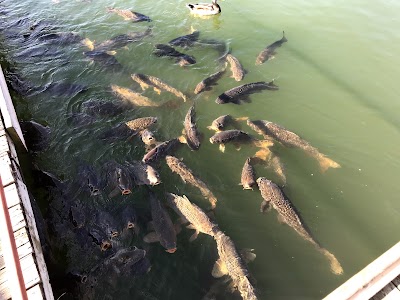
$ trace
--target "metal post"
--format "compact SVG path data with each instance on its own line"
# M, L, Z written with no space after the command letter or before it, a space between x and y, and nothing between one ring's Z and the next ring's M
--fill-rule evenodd
M0 229L0 239L2 243L2 249L4 257L6 267L8 287L10 288L11 294L13 300L26 300L28 299L18 254L8 209L6 200L2 181L0 175Z

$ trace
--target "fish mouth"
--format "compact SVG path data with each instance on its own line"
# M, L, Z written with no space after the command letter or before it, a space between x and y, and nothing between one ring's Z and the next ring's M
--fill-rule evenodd
M128 195L132 193L132 191L128 189L123 189L121 192L122 195Z
M97 189L92 189L91 192L91 196L96 196L100 194L100 191Z
M110 242L106 241L102 241L101 245L100 246L101 251L105 251L111 248L112 248L112 246Z
M134 228L135 224L131 222L128 222L127 227L129 229L130 229Z
M115 231L111 233L111 237L114 238L118 236L119 234L119 233Z
M166 252L171 253L171 254L176 252L177 248L171 248L173 249L169 249L165 250Z
M211 137L209 140L211 144L214 144L214 141Z

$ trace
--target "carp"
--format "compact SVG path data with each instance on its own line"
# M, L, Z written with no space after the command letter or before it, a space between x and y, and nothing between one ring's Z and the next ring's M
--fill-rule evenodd
M200 143L199 134L195 121L195 114L194 105L192 105L187 113L185 117L184 124L184 138L181 140L183 141L188 145L191 150L198 150L200 146Z
M145 129L156 123L157 123L157 117L144 117L135 119L132 120L124 123L132 130L135 131L140 131Z
M144 163L140 161L132 161L130 162L126 162L129 167L129 171L130 170L136 184L137 185L150 185L152 186L160 184L161 182L159 174L153 167Z
M195 31L190 34L178 37L168 42L169 45L174 46L179 46L185 48L191 47L192 46L198 41L200 33L199 31Z
M149 26L149 28L142 32L131 32L127 34L121 34L114 37L108 40L102 42L98 44L93 43L95 51L110 51L118 49L124 47L130 43L137 42L141 41L144 38L150 35L152 31L152 30ZM90 41L91 40L86 40L86 42Z
M159 241L161 245L165 248L167 253L174 253L177 249L176 240L177 242L175 228L169 215L162 203L158 200L156 196L153 192L149 191L149 201L150 199L152 221L155 231L148 234L143 239L146 243L150 243Z
M251 158L247 158L244 165L242 169L241 177L241 181L240 185L244 186L243 187L243 189L249 189L253 190L253 186L256 185L255 174L255 172L253 167L251 164Z
M330 168L341 168L340 164L328 158L323 154L319 152L319 150L311 145L306 141L296 134L277 124L269 121L263 120L259 120L255 121L248 121L249 126L257 126L260 133L264 136L272 137L274 139L286 146L299 148L309 155L317 160L323 172Z
M280 220L291 227L304 239L316 247L316 249L326 256L330 263L331 270L334 274L338 275L343 273L343 270L339 262L336 257L317 243L305 227L301 219L290 200L284 197L283 193L277 185L264 177L257 178L257 183L263 199L260 209L263 213L270 204L278 213Z
M103 66L112 70L116 71L120 71L122 68L122 66L118 61L113 55L116 52L110 52L93 50L92 51L88 51L84 52L84 55L91 59L92 61L97 62Z
M113 161L107 163L106 166L108 182L109 186L113 189L109 196L109 197L113 197L120 193L123 195L128 195L132 193L132 183L130 175L127 169L123 166Z
M277 90L280 88L276 85L275 85L273 80L269 82L257 82L245 84L233 88L219 95L215 102L218 104L222 104L231 103L240 104L239 100L246 100L249 94L251 94L263 90Z
M178 139L175 138L161 143L159 144L154 148L149 151L149 152L145 154L142 160L144 163L148 163L153 162L168 154L168 153L180 144Z
M180 52L176 50L172 47L168 45L162 44L156 44L155 47L155 51L154 49L153 54L159 57L165 57L163 56L169 57L176 58L176 63L178 63L181 67L184 66L193 64L197 63L194 57Z
M185 184L188 183L198 188L203 196L204 197L209 200L212 209L216 208L217 199L207 186L202 180L195 176L192 170L185 165L182 161L177 158L173 156L168 155L166 158L166 162L171 171L178 174L184 182Z
M128 103L130 103L136 106L145 107L158 107L162 105L159 103L154 102L148 98L140 94L135 92L130 89L121 87L116 85L111 85L111 89L114 94L119 98Z
M237 58L230 54L229 53L226 57L226 61L230 63L232 74L231 78L233 78L237 81L241 81L244 77L245 75L245 71L241 64Z
M225 64L225 68L215 73L204 79L199 83L196 86L194 92L194 94L198 94L204 91L209 91L213 85L216 85L218 80L219 80L226 71L226 66Z
M256 65L259 65L270 59L274 58L274 56L272 55L276 54L275 49L282 46L282 44L288 41L285 36L285 32L283 30L283 37L279 40L276 41L268 46L262 51L261 51L256 59Z
M124 20L130 20L135 23L136 22L140 22L145 21L150 22L151 20L149 17L144 15L140 13L129 10L120 9L109 7L107 7L107 11L110 13L115 13L120 16L124 18Z
M181 216L182 221L191 224L186 228L194 229L195 233L190 237L189 241L194 241L197 237L199 233L203 233L214 237L215 233L219 231L218 225L211 221L205 212L195 204L191 202L185 195L181 196L175 195L177 194L167 193L167 201L170 207L174 209L176 213Z
M182 98L185 103L187 99L187 96L185 95L180 91L171 86L160 79L156 77L149 75L142 74L138 73L135 73L131 75L131 78L135 81L141 86L142 90L149 88L149 86L153 87L154 91L160 94L162 90L166 91L173 94L174 95L179 98Z
M232 123L235 121L241 121L249 119L246 117L234 118L230 115L223 115L213 120L211 126L207 126L208 129L218 132L225 128L228 124Z

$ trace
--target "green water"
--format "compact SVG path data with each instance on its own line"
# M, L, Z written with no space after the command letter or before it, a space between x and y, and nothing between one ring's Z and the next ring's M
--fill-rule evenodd
M34 157L37 166L64 179L72 179L76 174L77 158L81 157L97 167L108 160L141 159L145 151L140 141L107 143L98 142L93 133L135 117L153 115L159 118L155 132L159 140L171 139L181 133L183 119L192 102L196 102L197 124L204 137L200 150L194 152L183 146L176 154L205 181L219 200L215 213L218 224L234 241L238 248L254 248L258 258L248 265L261 299L320 299L341 284L398 241L396 230L400 225L400 205L398 201L400 163L399 72L400 32L400 3L396 1L266 1L222 1L222 15L206 19L191 17L183 1L92 1L50 1L0 0L0 17L3 25L27 17L26 28L41 19L60 25L63 31L75 31L92 40L101 41L129 31L142 31L151 23L154 35L118 51L116 57L123 66L122 73L111 72L89 62L82 53L87 50L78 44L56 48L64 54L55 58L18 56L19 51L33 47L0 31L0 53L24 79L41 86L59 80L89 86L89 91L70 98L43 94L27 97L16 97L16 110L22 120L32 119L49 125L52 131L49 149ZM295 132L343 167L321 173L315 160L298 150L275 146L275 151L285 165L287 181L284 192L293 203L316 239L340 261L344 270L342 275L333 275L325 258L287 226L279 223L275 212L261 214L258 209L262 199L258 191L244 191L238 185L244 160L257 150L245 144L239 152L230 144L224 154L207 141L213 133L205 128L217 117L223 114L273 121ZM201 299L214 281L210 273L217 255L214 241L208 236L201 236L193 243L188 243L189 231L185 230L178 236L178 251L172 255L165 252L159 244L146 245L141 241L142 235L133 239L130 243L146 249L153 268L149 273L119 285L113 291L100 286L97 298L130 299ZM121 116L100 119L91 126L75 128L66 122L66 115L80 111L80 104L89 99L116 100L107 88L112 84L134 88L129 73L137 72L155 75L191 96L191 100L177 108L142 108L129 110ZM226 41L247 72L243 82L237 83L227 73L211 91L194 96L192 92L197 83L219 69L216 51L195 47L184 52L196 57L197 64L183 69L168 59L150 55L155 43L163 43L190 32L191 27L201 32L201 38ZM217 105L214 101L219 94L242 83L273 80L281 89L275 92L266 91L251 96L252 103ZM198 191L186 185L162 163L160 167L163 183L155 189L184 194L204 208L208 206ZM154 22L133 24L105 11L106 6L132 9L151 17ZM276 58L259 66L255 66L255 58L262 49L282 36L283 29L289 41L277 50ZM141 190L129 199L145 210L148 205ZM69 257L66 268L71 269L85 259L85 253L81 253L75 257ZM157 101L172 100L173 96L146 91L145 95ZM277 176L269 170L257 165L256 172L279 183ZM64 291L63 279L52 278L59 288L55 293L56 298ZM115 206L123 210L124 202L117 198ZM244 123L241 129L256 135ZM231 295L226 292L221 299L230 299Z

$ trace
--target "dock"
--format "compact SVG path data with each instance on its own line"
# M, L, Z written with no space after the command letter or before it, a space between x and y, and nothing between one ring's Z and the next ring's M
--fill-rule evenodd
M21 172L21 168L17 153L16 147L26 150L26 146L4 77L3 71L0 66L0 108L1 112L0 133L0 230L0 300L17 299L24 299L37 300L42 299L53 300L54 298L45 261L43 254L30 197Z

